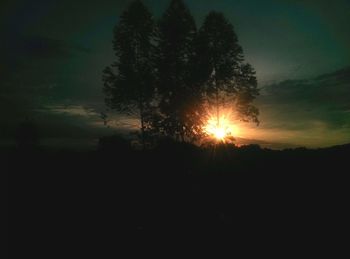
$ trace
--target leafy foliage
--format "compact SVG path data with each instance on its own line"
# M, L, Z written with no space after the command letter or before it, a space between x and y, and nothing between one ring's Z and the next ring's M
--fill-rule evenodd
M247 121L251 120L257 122L258 109L250 104L259 94L255 72L250 64L244 64L244 57L242 47L239 45L237 36L232 25L227 20L222 13L215 12L211 12L206 18L203 25L200 29L197 41L197 60L198 64L197 77L204 87L204 93L207 97L207 101L215 104L218 110L221 104L225 104L225 100L229 99L230 106L238 112L240 118Z
M140 0L135 0L121 16L119 24L115 27L113 46L117 60L104 70L103 78L106 97L106 104L112 109L127 113L138 110L141 123L141 135L144 143L146 135L161 135L183 141L195 141L203 136L203 119L206 115L206 106L217 106L217 117L219 117L219 107L227 103L238 115L241 120L258 122L259 110L251 104L259 94L255 72L251 65L244 63L243 51L238 42L238 38L231 23L226 19L222 13L214 12L209 13L198 33L195 22L190 12L182 0L171 0L169 7L156 25L151 14Z
M193 77L195 52L194 43L196 36L196 26L193 18L189 10L181 0L172 0L168 8L159 23L159 37L157 57L158 79L158 88L160 96L160 101L159 108L161 116L161 120L159 126L166 135L182 139L189 138L194 138L199 130L198 125L198 118L201 101L200 94L200 88Z
M106 104L111 108L119 111L128 112L137 109L139 112L143 142L145 137L146 120L147 114L150 110L150 104L154 97L155 86L154 81L155 81L154 68L152 60L152 56L154 52L154 22L151 14L140 0L131 3L129 7L121 16L119 24L114 28L114 38L113 45L117 61L105 69L103 77L104 85L104 90L106 94Z

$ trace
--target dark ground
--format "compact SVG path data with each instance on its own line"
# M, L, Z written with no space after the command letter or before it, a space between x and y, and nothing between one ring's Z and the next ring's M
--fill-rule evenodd
M112 252L118 254L117 246L130 245L131 251L140 250L140 244L157 249L165 244L178 244L170 240L192 244L196 241L222 238L227 235L242 242L252 238L261 244L266 242L275 247L297 247L298 243L310 248L311 244L337 240L344 231L348 221L347 208L349 204L348 198L350 145L316 150L299 149L280 151L265 150L253 145L240 148L219 146L202 149L190 145L165 142L155 149L146 151L135 151L122 141L117 141L113 144L105 140L96 152L51 151L38 149L20 149L4 152L1 157L9 167L9 229L10 251L20 250L26 254L34 254L38 257L51 258L55 255L62 259L67 256L79 258L89 254L94 258L103 258L102 253ZM341 239L336 243L340 244L346 240Z

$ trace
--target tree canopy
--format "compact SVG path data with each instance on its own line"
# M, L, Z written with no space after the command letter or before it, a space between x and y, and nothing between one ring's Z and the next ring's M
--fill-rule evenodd
M217 117L219 117L219 111L220 105L224 105L228 102L230 107L235 110L238 116L244 120L252 120L257 123L258 110L250 104L256 97L259 93L257 86L257 82L254 71L251 65L244 63L244 57L242 48L238 42L238 38L231 23L226 19L222 13L213 11L208 15L199 31L197 42L198 70L198 76L197 77L203 86L203 91L206 96L208 101L216 106Z
M152 15L141 1L137 0L130 4L129 8L121 15L119 24L114 28L114 37L113 46L117 60L110 66L106 67L103 78L104 84L104 90L106 94L106 104L111 108L119 111L128 112L132 111L136 109L139 111L139 116L141 124L142 140L145 141L145 137L148 121L148 116L150 105L154 97L155 89L155 79L153 59L155 30L154 23Z
M226 106L235 111L239 120L258 122L259 110L251 104L259 94L255 72L252 66L244 62L244 55L233 26L221 13L212 11L206 17L202 26L197 30L195 21L188 8L182 0L171 0L170 4L158 22L154 22L153 17L141 1L137 0L130 4L127 10L121 15L119 24L115 27L113 46L117 60L105 69L103 79L107 106L118 111L127 112L137 109L139 113L143 144L147 132L168 136L183 141L194 141L203 135L203 122L208 106L216 108L218 119L221 106Z
M195 52L194 42L196 38L197 32L195 22L189 10L185 5L182 0L172 0L168 8L160 19L158 28L159 32L157 55L158 83L158 89L160 96L160 102L159 107L161 115L161 121L160 126L165 134L174 137L184 139L186 137L193 138L198 130L197 127L196 119L200 102L200 88L195 84L193 76Z

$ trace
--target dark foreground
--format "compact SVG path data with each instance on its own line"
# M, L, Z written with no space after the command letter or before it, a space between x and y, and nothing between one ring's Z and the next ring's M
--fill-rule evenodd
M54 254L60 258L76 258L88 255L104 259L103 253L118 253L118 247L130 246L130 251L142 252L141 245L157 250L165 244L187 243L191 247L196 241L232 237L242 241L254 238L259 243L267 242L276 247L289 246L295 242L310 247L311 243L338 239L347 221L350 145L318 150L301 149L281 151L262 150L257 146L237 148L222 146L202 149L189 145L166 143L151 151L134 151L124 143L114 145L105 144L96 152L80 152L33 150L16 150L1 156L9 166L9 227L11 247L15 249L18 241L22 252L52 258ZM227 241L231 246L236 243Z

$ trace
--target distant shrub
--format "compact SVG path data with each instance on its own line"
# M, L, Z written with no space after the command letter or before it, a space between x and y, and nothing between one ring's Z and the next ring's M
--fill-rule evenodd
M125 151L129 151L131 148L130 141L125 138L119 135L114 135L112 136L105 136L100 138L99 141L98 146L98 150L103 151L108 151L113 152L118 151L122 152Z
M18 127L16 132L16 136L17 146L20 148L25 148L25 149L38 147L39 141L39 131L37 125L32 121L27 120L27 121L22 122Z
M257 144L248 144L250 145L245 145L240 147L241 150L244 150L252 152L255 151L260 151L262 150L260 146Z

